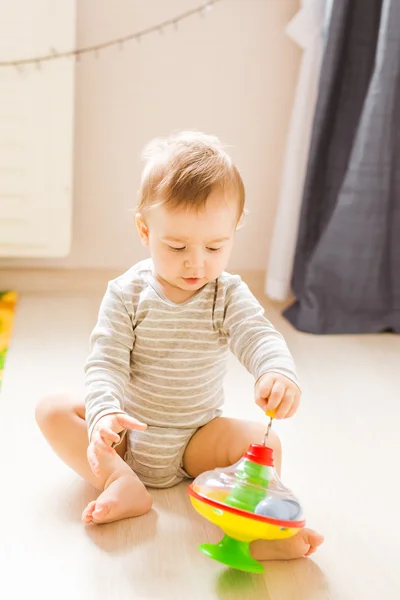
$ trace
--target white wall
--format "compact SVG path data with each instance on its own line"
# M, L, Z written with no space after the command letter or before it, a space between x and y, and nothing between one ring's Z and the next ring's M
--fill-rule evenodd
M216 134L232 147L231 153L242 173L247 191L247 207L250 212L246 226L239 234L230 267L234 269L265 269L278 192L285 139L294 91L299 61L299 49L285 36L284 27L298 9L298 0L221 0L206 18L195 16L182 23L177 31L166 31L164 35L153 34L143 39L141 43L131 42L122 52L114 48L103 52L100 57L85 56L76 68L76 140L73 247L68 258L55 260L0 260L0 266L47 266L111 268L124 269L145 255L133 228L133 215L129 211L134 205L141 167L139 157L141 149L150 138L183 128L194 128ZM129 33L157 23L200 4L202 0L86 0L78 3L78 45L82 46Z

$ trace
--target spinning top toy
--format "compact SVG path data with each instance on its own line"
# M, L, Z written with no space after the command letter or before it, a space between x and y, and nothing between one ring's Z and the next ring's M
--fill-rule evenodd
M261 573L265 568L250 555L250 542L257 539L274 540L291 537L298 533L305 525L301 506L291 491L282 484L274 467L273 450L267 446L268 435L272 422L273 414L267 413L270 419L263 444L251 444L246 453L237 463L227 468L219 468L204 473L197 477L189 487L189 493L192 505L199 514L222 529L225 535L218 544L202 544L199 548L205 555L230 567L248 572Z

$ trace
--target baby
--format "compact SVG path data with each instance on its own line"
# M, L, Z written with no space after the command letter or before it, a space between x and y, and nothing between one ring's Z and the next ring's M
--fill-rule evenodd
M151 259L140 262L109 283L90 342L90 353L85 367L86 399L64 396L45 398L38 404L36 416L40 429L59 457L102 493L82 512L83 523L104 523L144 514L151 509L152 499L147 488L166 488L211 469L232 465L241 458L251 443L261 443L266 423L242 421L221 416L224 399L223 386L229 348L255 378L255 401L263 411L275 409L277 420L294 416L301 397L294 365L285 341L265 317L263 309L240 277L225 272L234 241L235 233L243 215L245 192L239 172L216 138L195 132L183 132L166 139L155 140L146 148L136 216L136 226L143 245L149 248ZM324 539L312 530L306 529L290 540L254 542L253 550L259 559L293 558L311 554ZM277 436L271 431L268 443L274 448L278 473L281 465L281 448Z

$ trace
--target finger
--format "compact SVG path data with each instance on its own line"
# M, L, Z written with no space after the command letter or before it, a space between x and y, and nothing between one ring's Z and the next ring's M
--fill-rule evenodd
M267 374L267 375L263 377L259 384L258 389L258 395L265 400L269 398L272 389L275 381L275 376L271 374Z
M101 438L95 438L91 443L88 448L87 453L88 460L92 470L95 475L98 476L100 475L100 458L106 454L111 455L115 455L116 451L112 447L107 445Z
M294 416L296 413L298 409L300 401L300 394L296 394L291 408L286 416L286 418L290 418Z
M87 457L89 465L92 471L96 476L100 476L100 465L92 444L90 444L87 450Z
M255 390L256 394L255 403L262 409L265 414L267 406L269 396L271 392L275 379L272 375L265 375L262 379L256 386Z
M105 455L103 454L115 455L116 451L110 446L105 443L99 436L94 437L87 450L87 457L91 468L93 472L98 477L100 473L100 457Z
M104 441L110 445L114 443L119 443L120 440L120 436L115 432L111 429L109 427L101 426L98 431L100 435L100 436Z
M273 410L270 411L269 408L268 400L264 399L266 398L259 397L257 398L256 398L255 402L262 410L268 417L275 418L275 411Z
M103 454L109 454L113 455L116 451L100 436L93 439L94 452L95 451L97 457L99 457Z
M128 415L118 415L117 414L116 419L121 427L135 430L145 430L147 427L147 425Z
M275 413L275 418L280 419L285 419L292 407L294 401L295 395L295 391L287 390Z
M262 412L266 412L267 405L267 401L265 398L261 397L257 397L255 401L258 406L264 411Z
M267 406L267 411L275 411L281 402L285 394L285 385L279 381L275 381L268 399Z

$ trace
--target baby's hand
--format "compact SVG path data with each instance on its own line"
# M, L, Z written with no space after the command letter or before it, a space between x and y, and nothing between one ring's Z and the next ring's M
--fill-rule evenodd
M258 379L255 388L255 396L256 404L261 407L264 412L275 411L274 417L278 419L283 419L291 417L295 414L299 405L301 393L297 385L290 379L278 373L271 372L264 375Z
M125 413L115 413L113 414L108 414L100 418L93 430L90 443L87 450L87 456L91 469L96 476L99 476L100 470L99 457L105 453L113 455L116 452L111 445L120 443L120 437L118 434L126 429L138 430L142 430L146 429L147 425L131 417Z

